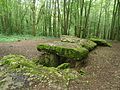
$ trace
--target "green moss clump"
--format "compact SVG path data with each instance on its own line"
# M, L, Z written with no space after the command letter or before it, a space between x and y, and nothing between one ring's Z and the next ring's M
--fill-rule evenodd
M0 64L10 68L12 69L17 68L23 67L27 67L31 68L35 67L35 64L32 62L30 60L28 64L28 61L24 56L20 55L7 55L9 56L5 56L1 59L2 61Z
M1 80L0 81L0 86L1 90L9 90L7 89L12 90L19 89L21 90L22 87L24 87L25 82L26 78L27 78L33 75L35 75L39 72L35 72L38 70L35 69L36 67L35 63L26 59L24 56L18 55L7 55L9 56L5 56L1 59L0 60L0 73L1 71L0 76ZM26 81L26 82L30 82L28 81Z
M112 45L105 40L96 38L90 38L90 40L96 43L98 44L96 45L105 46L111 47Z
M62 46L54 45L52 46L48 44L41 44L43 45L38 45L37 47L38 51L44 51L49 53L56 54L63 57L77 59L75 60L80 60L86 57L87 57L89 51L85 48L79 46L78 48L78 46L73 48L71 45L70 47L68 43L67 46L68 44L69 48L65 46L60 45Z
M65 69L70 68L70 63L64 63L60 65L56 68L61 69Z
M83 47L89 50L90 51L94 49L97 45L96 43L90 40L84 39L83 39L79 44Z

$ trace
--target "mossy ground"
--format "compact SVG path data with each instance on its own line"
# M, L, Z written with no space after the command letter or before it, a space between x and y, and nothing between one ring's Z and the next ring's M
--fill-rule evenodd
M48 39L53 38L55 37L49 37L39 36L35 36L35 37L31 35L12 35L6 36L8 35L1 35L0 33L0 42L14 42L18 41L19 42L23 40L36 40L44 38Z
M63 88L67 88L67 86L69 82L69 80L79 78L80 76L80 74L75 70L67 68L69 69L62 69L62 70L58 68L50 67L46 67L42 65L38 65L34 62L30 60L27 60L24 56L18 55L10 55L3 57L0 61L0 88L3 90L9 89L10 90L14 89L15 90L21 90L22 88L29 89L34 85L39 83L47 83L49 86L54 88L55 83L58 87ZM60 86L61 85L63 86Z

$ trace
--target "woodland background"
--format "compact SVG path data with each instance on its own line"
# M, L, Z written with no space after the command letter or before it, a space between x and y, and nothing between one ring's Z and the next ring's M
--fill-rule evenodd
M47 36L58 37L61 35L74 35L78 37L85 38L92 37L96 37L106 39L116 40L120 40L120 0L0 0L0 34L5 35L24 35L43 36Z

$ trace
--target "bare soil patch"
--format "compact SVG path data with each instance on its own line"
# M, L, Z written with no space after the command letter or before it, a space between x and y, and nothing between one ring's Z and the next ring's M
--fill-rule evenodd
M86 73L86 75L79 80L73 81L71 81L71 83L70 90L120 90L120 43L114 42L112 47L111 48L107 47L98 47L89 54L88 59L87 57L88 62L86 66L82 68Z

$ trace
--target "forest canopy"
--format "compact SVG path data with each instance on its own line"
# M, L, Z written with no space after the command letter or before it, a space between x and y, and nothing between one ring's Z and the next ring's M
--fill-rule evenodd
M106 39L116 40L120 40L120 0L0 0L0 34L9 35L26 35L41 36L51 36L58 37L61 35L75 35L75 36L83 38L94 37Z

